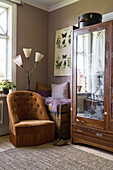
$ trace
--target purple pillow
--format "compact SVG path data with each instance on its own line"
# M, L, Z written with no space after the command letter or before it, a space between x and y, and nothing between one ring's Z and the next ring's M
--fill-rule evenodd
M68 82L64 82L66 83L56 84L51 84L52 90L52 97L57 98L68 98L68 90L69 92L68 87L69 86Z
M49 90L38 90L37 93L38 93L43 97L47 97L51 96L51 91Z

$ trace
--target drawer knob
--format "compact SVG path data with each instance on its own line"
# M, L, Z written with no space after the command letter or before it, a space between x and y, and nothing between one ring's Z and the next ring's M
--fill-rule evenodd
M78 129L77 131L81 133L84 132L82 130Z
M96 136L102 137L102 134L96 133Z
M76 119L77 122L85 123L84 122L83 120Z
M80 122L80 120L78 119L75 120L78 122Z

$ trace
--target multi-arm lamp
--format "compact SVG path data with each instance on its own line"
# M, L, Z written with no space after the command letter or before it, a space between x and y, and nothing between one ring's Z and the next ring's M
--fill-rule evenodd
M30 90L30 82L32 75L32 74L36 67L38 63L39 61L40 63L40 60L45 56L43 55L38 52L35 53L35 61L33 69L32 69L30 73L29 68L29 57L30 59L32 49L23 48L23 50L25 57L27 61L27 69L24 69L21 55L19 55L13 58L13 62L14 62L27 74L28 86L28 90Z

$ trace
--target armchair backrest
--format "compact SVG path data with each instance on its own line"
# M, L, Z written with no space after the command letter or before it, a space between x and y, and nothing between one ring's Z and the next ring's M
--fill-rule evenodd
M8 108L9 112L9 117L12 123L14 124L22 120L31 120L35 119L42 120L49 120L49 118L47 114L46 108L44 100L38 93L27 91L17 91L10 93L7 97Z

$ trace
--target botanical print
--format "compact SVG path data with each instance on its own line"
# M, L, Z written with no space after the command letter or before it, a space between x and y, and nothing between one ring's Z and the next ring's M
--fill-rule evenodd
M72 31L72 27L70 27L60 30L56 31L55 47L55 54L54 69L54 76L70 76L71 74L71 52L72 46L71 48L72 42L71 43Z

